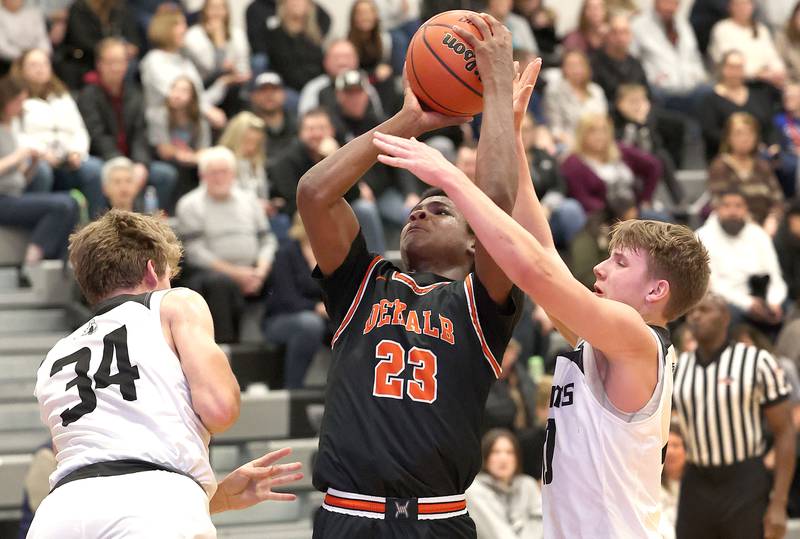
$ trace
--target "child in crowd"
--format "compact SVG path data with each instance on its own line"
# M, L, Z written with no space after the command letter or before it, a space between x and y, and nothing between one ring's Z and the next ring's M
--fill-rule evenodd
M166 100L161 108L148 110L148 135L151 145L155 148L159 159L174 164L179 170L179 179L175 199L168 204L161 204L173 209L175 200L196 186L198 182L196 171L199 151L210 146L211 140L210 126L201 113L199 97L195 86L189 77L180 76L172 82Z

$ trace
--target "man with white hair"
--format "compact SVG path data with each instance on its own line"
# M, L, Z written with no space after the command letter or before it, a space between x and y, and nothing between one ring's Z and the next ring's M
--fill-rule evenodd
M126 157L120 156L107 161L102 167L101 176L103 193L108 200L111 208L129 211L140 211L136 200L142 188L146 184L146 179L136 174L134 163Z
M216 146L203 151L200 155L198 165L201 185L178 200L177 206L178 230L184 240L186 284L204 296L211 310L217 342L237 342L239 320L246 298L258 298L270 270L277 246L277 242L269 227L268 222L255 196L236 187L236 160L232 151L220 146Z

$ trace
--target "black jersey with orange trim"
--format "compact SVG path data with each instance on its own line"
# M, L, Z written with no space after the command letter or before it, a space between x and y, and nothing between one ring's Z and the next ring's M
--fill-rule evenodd
M314 486L322 491L330 487L345 491L385 497L431 497L463 493L480 469L480 425L489 389L500 372L500 362L518 317L523 294L515 287L506 306L497 306L474 273L457 282L431 273L405 273L391 262L368 253L360 233L341 267L325 278L317 268L314 274L321 283L328 312L337 329L332 342L333 360L329 373L319 447L313 475Z

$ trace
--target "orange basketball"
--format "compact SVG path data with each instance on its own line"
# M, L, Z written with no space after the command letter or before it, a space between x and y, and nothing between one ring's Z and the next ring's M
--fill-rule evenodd
M481 112L483 104L482 97L482 84L478 71L474 52L451 28L455 24L470 31L478 38L482 38L481 32L464 15L475 12L464 10L453 10L436 15L423 24L414 35L408 49L406 59L406 71L410 87L422 104L432 110L451 116L471 116Z

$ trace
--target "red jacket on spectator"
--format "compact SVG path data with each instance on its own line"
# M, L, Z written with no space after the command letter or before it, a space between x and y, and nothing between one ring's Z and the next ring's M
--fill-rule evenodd
M604 209L606 205L606 184L579 155L572 154L563 163L561 168L568 187L568 196L576 199L583 207L587 214ZM630 146L618 144L622 160L632 171L636 180L636 199L639 204L651 201L662 172L662 166L658 159L652 155Z

